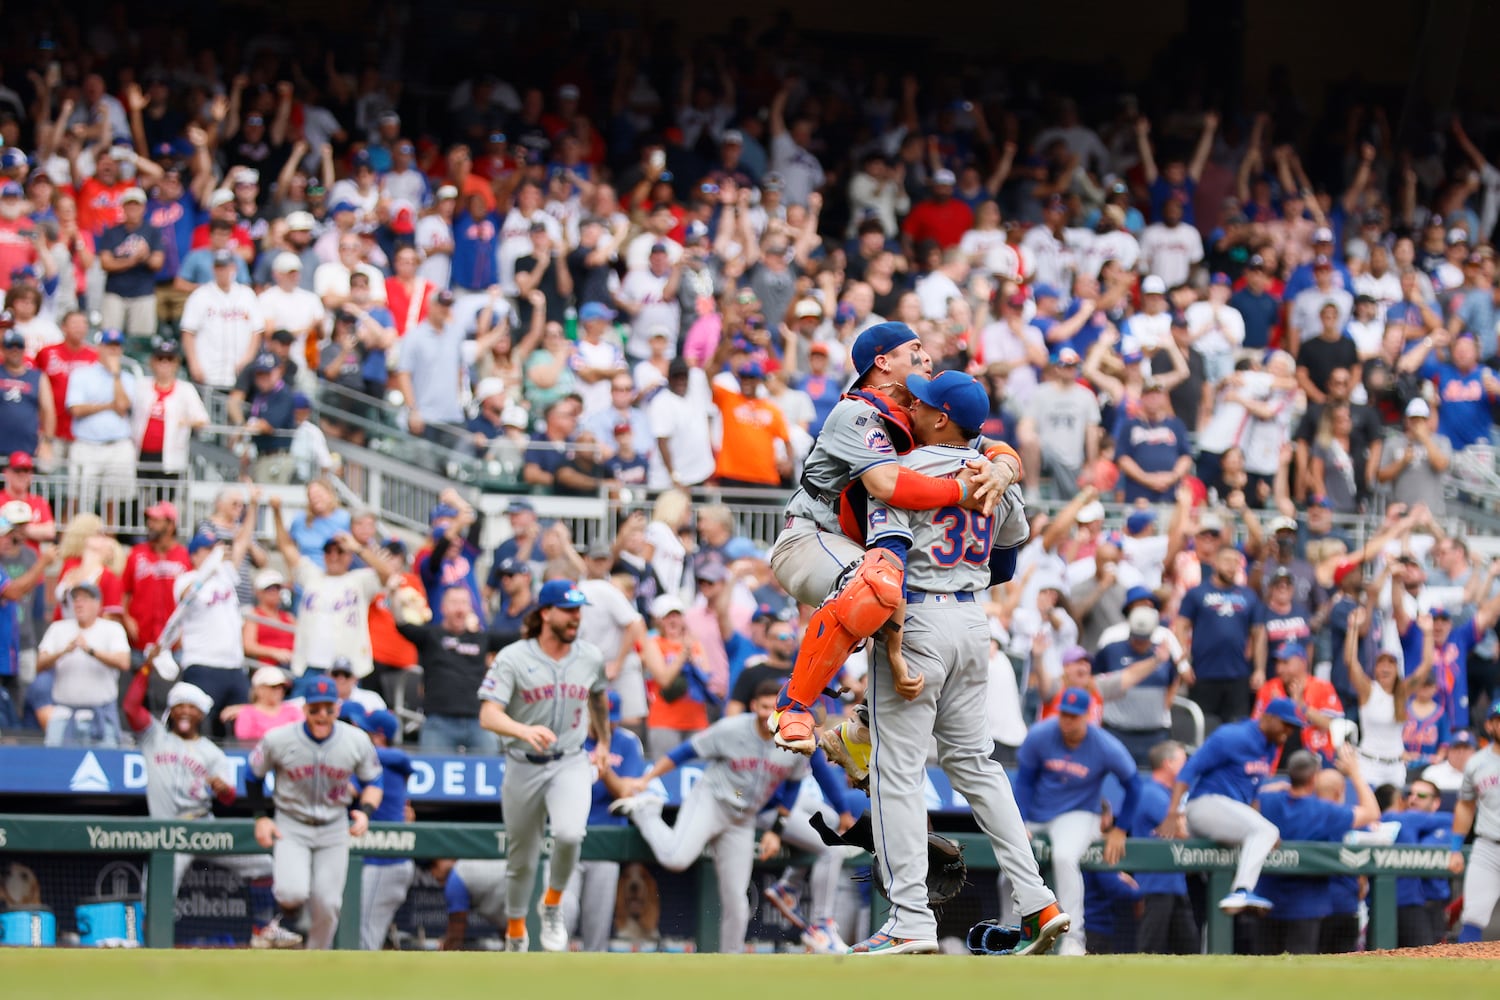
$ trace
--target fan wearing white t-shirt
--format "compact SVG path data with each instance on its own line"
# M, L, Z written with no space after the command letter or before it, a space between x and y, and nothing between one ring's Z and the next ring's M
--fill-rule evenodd
M178 655L183 667L182 680L200 688L214 700L205 722L216 739L228 735L229 727L221 715L225 707L249 702L249 685L242 639L243 625L238 597L239 567L252 541L260 500L259 490L252 490L244 517L232 542L209 533L199 533L189 541L188 550L193 569L174 580L173 595L181 608L180 651ZM223 544L228 550L216 556L215 550Z
M347 658L356 677L362 680L374 672L368 622L369 606L395 572L395 567L385 552L359 542L345 531L328 540L323 547L324 568L301 554L285 527L279 496L270 499L278 549L293 572L300 594L290 671L299 680L310 671L315 675L326 674L338 658ZM371 568L350 569L356 554Z
M119 745L120 727L117 707L119 675L130 667L130 646L122 624L103 618L99 587L91 582L78 582L70 592L75 617L57 620L50 625L38 645L37 672L56 671L52 694L54 705L46 727L45 744L52 747L76 742L109 747Z
M294 253L282 252L273 260L272 269L275 284L261 293L259 297L260 308L270 332L280 329L290 331L295 338L290 355L307 374L310 386L314 380L313 372L303 363L306 357L306 344L310 337L316 342L320 339L326 312L320 296L300 286L302 267L301 259Z

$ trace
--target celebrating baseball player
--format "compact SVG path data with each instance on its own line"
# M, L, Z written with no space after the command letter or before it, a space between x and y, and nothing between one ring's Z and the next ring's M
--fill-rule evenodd
M1089 722L1091 696L1087 690L1071 687L1062 693L1057 716L1033 726L1019 749L1015 794L1020 811L1032 833L1046 833L1051 845L1053 873L1061 906L1078 915L1057 948L1062 955L1085 955L1083 874L1080 865L1084 852L1100 836L1104 778L1113 773L1125 789L1125 799L1109 839L1120 849L1142 785L1131 754L1118 738Z
M856 376L853 387L830 412L805 463L800 488L788 502L786 522L770 553L770 565L780 585L800 603L816 607L790 678L779 700L775 728L777 745L809 756L816 747L812 707L856 646L883 628L901 606L901 566L885 548L863 549L846 528L859 532L863 525L841 525L841 499L846 488L856 483L871 497L893 507L912 510L977 511L988 515L1007 488L1021 478L1020 462L1013 449L1001 444L991 449L992 463L976 453L956 477L936 478L896 460L913 446L909 417L891 393L904 398L903 383L909 374L931 372L931 361L913 330L903 323L887 321L861 332L850 350ZM1002 535L1025 524L1021 504L1013 504L996 525Z
M1221 910L1232 915L1248 909L1270 911L1272 902L1254 892L1263 865L1281 837L1277 827L1252 807L1262 780L1274 772L1282 747L1292 730L1305 727L1295 703L1286 697L1270 700L1260 717L1219 726L1190 758L1177 777L1165 819L1155 832L1163 838L1183 838L1187 832L1241 849L1231 892L1217 903ZM1185 817L1180 811L1185 795L1188 801Z
M160 722L145 708L151 672L149 664L137 670L122 702L125 718L136 737L145 768L148 815L160 819L211 819L214 801L230 806L235 800L233 767L221 748L199 734L203 722L214 700L197 686L184 682L175 683L168 692L166 717ZM263 854L215 856L212 863L236 872L246 879L267 878L272 874L270 858ZM193 855L181 853L174 855L173 896L192 863ZM283 932L293 945L301 944L301 937L288 930ZM257 938L266 932L262 929L255 931Z
M541 587L536 603L523 620L523 641L508 646L497 655L479 689L481 726L501 737L507 757L501 791L508 860L506 950L523 952L530 948L526 925L546 822L550 820L553 845L547 885L540 909L541 945L546 952L566 951L569 939L560 901L578 861L589 814L595 773L608 765L610 730L603 653L593 645L577 640L582 607L589 601L571 580L550 580ZM592 735L596 742L592 758L582 750L585 738Z
M1464 840L1471 831L1476 835L1463 885L1463 904L1459 942L1480 942L1500 897L1500 704L1492 707L1485 722L1485 731L1489 738L1488 749L1474 754L1465 767L1455 809L1452 830L1452 855L1448 866L1455 874L1464 871L1464 859L1460 851Z
M706 847L712 844L721 907L719 946L721 951L742 951L750 915L746 891L753 863L757 813L773 804L778 815L761 839L759 857L763 862L778 853L799 785L811 766L809 761L777 752L770 727L779 689L774 681L765 681L755 690L747 712L721 719L670 752L637 780L623 782L628 796L617 801L612 810L631 818L663 868L681 872L696 862ZM684 763L697 759L708 762L701 777L685 796L674 828L661 818L662 800L646 791L650 783ZM805 845L826 852L836 866L836 855L809 829ZM837 789L825 789L825 795L836 800Z
M327 677L316 677L307 685L304 697L306 721L278 727L265 735L250 755L246 794L254 812L256 842L273 851L274 893L282 912L254 942L261 947L294 947L282 933L282 922L292 923L303 904L310 906L309 949L331 949L340 914L348 868L349 838L361 836L382 800L381 769L374 745L363 731L337 721L338 699L335 684ZM274 773L274 818L266 810L262 778ZM353 777L364 783L355 811L349 812Z
M364 858L362 870L361 909L361 949L379 950L387 937L392 920L404 901L415 876L415 862L410 858L371 855ZM399 729L399 721L393 713L383 709L366 714L363 719L363 728L374 744L381 769L380 786L383 794L379 805L370 818L374 821L402 823L406 821L407 782L412 772L411 760L404 751L391 745Z
M898 627L905 670L893 670L887 648L878 645L869 675L871 807L878 860L891 903L891 916L883 928L853 949L859 955L937 952L936 920L928 903L924 767L930 738L936 736L939 762L958 792L965 797L1011 883L1024 924L1013 954L1044 954L1072 922L1040 875L1019 810L1002 766L992 758L984 711L989 673L989 625L980 597L991 584L991 551L996 542L997 518L951 505L935 510L909 511L872 499L866 518L870 550L888 554L898 588L904 586L904 619ZM908 375L906 385L914 399L910 418L920 447L902 458L902 467L933 476L958 476L980 454L968 444L989 413L989 398L977 379L951 370L931 379L919 374Z

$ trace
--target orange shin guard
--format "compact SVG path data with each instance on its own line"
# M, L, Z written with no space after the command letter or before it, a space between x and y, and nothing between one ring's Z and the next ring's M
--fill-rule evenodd
M868 550L843 588L820 606L810 619L787 689L788 698L803 706L812 705L837 674L853 650L887 623L900 606L904 596L904 569L898 557L885 548Z

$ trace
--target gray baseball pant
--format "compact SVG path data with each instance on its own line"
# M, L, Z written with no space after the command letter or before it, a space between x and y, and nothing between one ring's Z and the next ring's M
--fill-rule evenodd
M1082 857L1090 845L1100 838L1101 814L1080 810L1060 814L1048 822L1028 823L1027 828L1033 833L1045 833L1049 836L1053 877L1059 903L1072 919L1071 927L1066 936L1081 946L1085 944L1084 925L1084 884L1080 865Z
M849 564L862 558L865 549L842 534L822 530L811 520L795 516L776 539L769 554L769 562L775 577L785 590L800 603L816 607L829 597L844 570Z
M1239 846L1240 854L1232 889L1253 892L1258 882L1263 865L1280 839L1280 832L1275 825L1250 806L1221 795L1208 795L1191 798L1187 803L1186 814L1188 829L1191 834L1213 840L1222 844Z
M349 840L348 825L341 819L323 826L304 824L283 813L274 818L281 835L273 847L273 893L278 904L287 910L309 905L310 927L305 939L308 950L326 950L332 947L340 915L348 870Z
M869 677L869 700L872 738L871 809L875 845L891 904L891 915L883 931L895 937L936 941L937 923L927 901L927 832L924 785L928 739L936 736L939 763L958 792L965 797L1011 883L1021 913L1030 916L1056 901L1042 879L1004 768L990 757L993 748L983 709L987 699L989 634L987 618L979 604L929 601L907 607L902 651L910 670L920 672L926 683L920 696L908 703L896 693L887 656L878 644Z
M842 857L841 850L827 846L809 823L814 810L805 807L799 797L799 801L787 818L780 836L784 844L813 854L817 858L808 873L807 887L810 898L807 912L810 920L814 922L832 918L841 875ZM769 830L777 813L769 811L759 815L756 825L758 829ZM836 816L830 825L837 827Z
M567 885L561 903L565 923L571 933L579 938L582 950L588 952L607 952L612 934L620 864L613 861L579 861Z
M360 946L362 950L381 950L395 915L405 900L414 879L415 862L409 858L393 864L372 865L366 862L362 869L361 895Z
M536 871L543 844L544 831L550 819L552 850L547 888L562 892L578 863L590 808L593 768L581 750L554 761L537 764L508 755L501 790L502 809L507 841L507 910L510 919L523 919L530 910Z
M713 856L721 908L719 946L721 952L742 952L751 911L745 891L753 869L755 836L755 814L733 811L718 800L700 783L689 792L679 811L675 828L666 824L659 813L649 810L637 811L631 818L663 867L672 871L684 871L696 862L709 844L713 844Z
M1497 903L1500 899L1500 843L1477 837L1474 841L1465 871L1463 884L1464 900L1461 920L1463 924L1486 928L1491 920Z

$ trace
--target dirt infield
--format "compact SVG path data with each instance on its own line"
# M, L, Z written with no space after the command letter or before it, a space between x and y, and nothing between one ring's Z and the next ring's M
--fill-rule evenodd
M1455 959L1500 960L1500 940L1478 943L1456 943L1414 948L1367 952L1366 954L1381 956L1423 959Z

